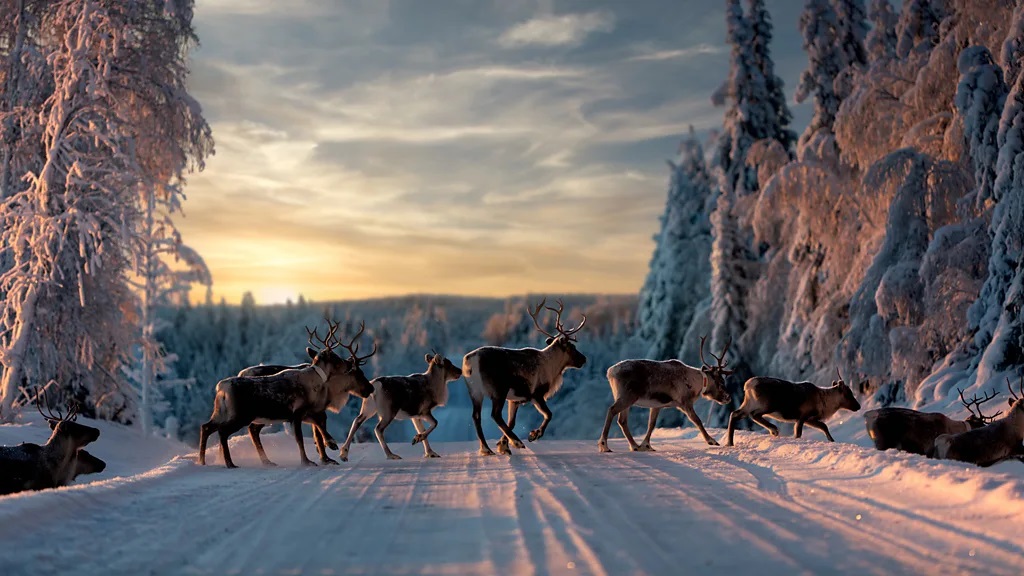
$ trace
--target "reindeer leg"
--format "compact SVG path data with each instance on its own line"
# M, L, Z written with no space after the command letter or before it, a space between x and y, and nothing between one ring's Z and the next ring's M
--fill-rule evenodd
M692 405L679 405L678 407L699 430L703 438L708 445L717 446L720 444L710 436L705 429L699 417L695 411Z
M618 413L617 422L624 436L627 440L630 447L630 451L638 451L639 447L632 436L628 421L629 408L627 408Z
M321 463L337 465L339 463L327 455L325 443L332 449L339 449L336 443L327 431L326 424L326 413L322 412L307 418L312 426L314 439Z
M307 455L304 449L304 445L302 427L302 418L292 420L293 431L299 451L301 464L305 466L316 466L315 463L308 459Z
M413 419L413 424L418 433L417 436L421 436L424 447L424 458L438 458L441 456L434 451L433 451L429 444L428 436L437 425L436 419L430 413L426 416ZM427 419L433 424L430 428L425 430L421 419Z
M607 411L606 418L598 444L600 452L612 452L607 445L608 436L612 420L621 412L627 409L633 404L633 400L623 396L616 399Z
M474 397L472 400L473 403L472 414L473 421L480 445L479 454L485 456L493 456L495 453L488 447L482 428L482 399L478 399Z
M763 415L759 414L751 414L750 416L753 421L766 429L773 436L779 436L779 431L777 426L770 422L765 419Z
M806 425L819 430L823 432L826 436L829 442L835 442L827 426L823 422L815 420L807 420Z
M638 449L640 451L655 451L650 444L650 439L655 428L661 408L655 407L650 409L648 427L645 436Z
M510 400L507 402L508 408L508 424L509 428L514 430L515 426L518 408L518 403ZM497 452L500 454L507 455L511 453L509 446L508 437L502 436L497 442Z
M535 407L541 414L543 418L541 425L536 429L531 431L527 439L531 442L538 440L542 438L552 417L552 414L543 397L533 399L533 403Z
M257 451L263 465L273 467L277 465L268 458L266 454L260 438L260 433L265 425L261 424L253 423L248 426L248 431L253 444Z
M734 446L733 440L736 423L738 420L749 416L742 405L731 413L728 425L726 446L730 447Z
M421 418L428 421L431 425L424 431L418 431L417 435L413 438L412 443L414 445L420 442L425 442L428 435L437 427L437 421L429 411L427 414L421 417L413 418L414 427L418 420Z
M395 454L391 451L384 438L384 432L393 420L394 419L394 415L385 410L378 410L379 421L375 428L375 434L388 460L397 460L402 458L399 455Z
M801 438L804 424L806 422L802 419L799 419L795 425L794 430L794 438Z
M525 446L515 433L509 428L502 415L502 408L504 403L504 399L492 398L492 405L491 414L492 418L502 432L508 439L513 448L524 449ZM507 395L507 391L503 396Z
M369 398L363 399L360 411L352 423L347 437L340 449L339 457L341 461L347 461L350 446L358 430L367 419L376 413L376 405L373 399L373 394Z
M199 465L206 465L206 460L205 455L208 439L211 433L215 431L219 428L219 425L211 420L201 426L198 460Z
M228 445L228 438L234 433L241 429L242 426L232 421L220 425L217 431L218 431L221 448L222 459L227 468L238 468L232 461Z

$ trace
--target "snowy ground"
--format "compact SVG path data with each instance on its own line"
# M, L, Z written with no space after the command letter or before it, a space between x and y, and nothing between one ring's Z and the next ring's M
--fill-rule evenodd
M52 491L0 498L0 574L9 575L75 572L79 574L411 574L656 574L754 572L761 574L1022 574L1024 565L1024 464L1008 463L989 471L894 453L880 453L845 443L827 444L815 438L773 440L760 433L739 433L735 449L708 448L689 430L659 432L656 453L628 453L622 440L612 441L613 454L598 454L595 441L540 441L511 458L478 458L474 443L436 443L441 460L422 460L420 446L391 444L406 460L385 461L377 444L354 445L351 461L338 467L299 468L293 439L272 434L264 441L280 468L261 469L247 438L234 438L236 470L194 464L186 448L167 441L142 441L134 431L103 424L103 435L91 450L111 464L94 482ZM0 443L10 444L28 432L43 433L37 425L0 427Z

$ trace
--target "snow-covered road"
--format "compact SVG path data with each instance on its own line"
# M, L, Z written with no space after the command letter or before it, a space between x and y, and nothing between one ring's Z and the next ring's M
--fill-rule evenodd
M422 460L419 447L391 444L405 459L385 462L376 444L354 445L351 461L338 467L298 468L291 438L272 434L265 442L280 468L259 468L246 438L235 439L238 470L198 466L183 457L143 474L51 491L0 499L0 572L6 576L73 572L79 574L465 574L685 574L751 572L762 574L1022 574L1024 568L1024 494L1015 469L983 471L896 454L871 452L852 445L741 434L738 449L709 448L693 438L690 430L657 441L658 453L628 453L622 441L612 443L615 454L598 454L594 442L541 440L513 457L480 458L471 443L435 444L444 459Z

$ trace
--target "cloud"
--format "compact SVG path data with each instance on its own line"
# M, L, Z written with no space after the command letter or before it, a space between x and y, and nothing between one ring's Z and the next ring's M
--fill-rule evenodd
M599 32L609 32L614 29L615 19L613 15L607 12L598 11L580 14L549 15L537 17L515 25L503 33L497 40L500 45L507 48L515 48L527 46L575 46L581 44L589 35Z
M629 58L630 61L638 62L645 61L650 61L654 62L667 60L691 58L700 55L724 54L728 49L724 46L717 46L703 43L688 48L651 51Z

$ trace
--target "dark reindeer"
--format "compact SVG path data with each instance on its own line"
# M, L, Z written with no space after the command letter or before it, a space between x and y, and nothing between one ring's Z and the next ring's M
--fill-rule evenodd
M53 432L44 446L27 442L11 447L0 447L0 495L29 490L39 490L67 485L75 475L76 458L81 448L97 440L100 434L98 429L77 423L77 406L69 403L67 415L48 409L45 414L41 406L42 396L36 398L37 409L46 420Z
M552 415L545 401L556 393L562 384L564 370L572 368L583 368L587 358L576 349L574 335L581 330L586 321L586 315L576 328L565 329L560 319L565 306L559 299L557 308L545 306L546 298L534 309L528 311L537 330L547 337L545 349L530 348L514 349L490 346L481 347L464 356L462 370L473 405L473 420L480 445L479 454L494 455L484 437L481 418L482 403L485 396L491 398L491 416L504 436L498 441L498 451L509 455L509 443L520 450L525 446L513 430L518 404L531 401L544 418L541 425L530 433L528 439L534 442L542 437ZM555 336L541 327L536 316L544 308L555 313ZM502 416L502 405L509 401L509 423Z
M105 461L93 455L83 448L76 453L75 464L71 480L73 480L79 476L93 474L103 472L106 467Z
M661 361L638 359L624 360L610 367L606 373L614 400L608 410L598 445L601 452L611 452L606 443L612 420L618 415L618 425L629 443L631 451L655 451L649 444L660 410L666 407L674 407L682 411L699 430L705 441L710 445L719 445L708 433L693 407L694 401L700 396L721 404L728 404L732 399L725 387L725 378L734 372L726 368L727 362L725 358L732 340L727 342L720 355L710 354L716 359L716 365L712 366L706 362L703 352L706 336L700 339L701 368L692 367L676 359ZM634 405L650 409L648 428L643 440L638 446L628 427L628 409Z
M327 447L333 450L339 449L336 441L328 435L325 439L326 423L326 410L308 415L303 421L312 425L314 442L322 464L339 464L327 455ZM238 377L261 377L275 375L287 370L303 370L311 365L305 363L297 365L261 365L245 368L238 373ZM350 356L347 361L339 358L332 350L327 353L336 357L334 362L348 362L349 366L361 367L376 351L376 344L371 354L362 357L358 356L359 345L355 343L365 330L365 323L361 323L359 330L348 344L339 345L349 351ZM253 422L248 428L250 437L264 465L274 465L266 456L259 435L266 422ZM349 393L344 386L341 393L345 396L333 398L327 409L336 413L348 403ZM315 359L318 352L316 348L306 347L306 352L310 359ZM307 330L309 336L308 341L310 346L314 346L313 338L319 339L315 329L312 333ZM360 391L365 393L366 389Z
M964 398L962 390L958 389L960 400L970 414L965 420L955 420L941 413L933 412L926 413L906 408L890 407L871 410L864 414L866 429L877 450L895 449L922 455L929 455L933 450L936 437L945 434L955 434L983 427L992 421L1003 412L998 412L990 416L985 416L981 409L981 405L995 398L997 394L987 395L982 399L975 395L969 402Z
M351 392L363 398L372 393L372 387L360 368L361 364L368 356L359 358L351 347L352 357L345 361L332 351L340 344L333 338L339 325L329 321L330 326L327 338L320 339L315 330L309 333L324 346L315 356L310 365L299 369L288 369L270 376L254 377L229 377L217 383L212 418L200 428L199 464L205 464L205 450L209 435L215 431L219 432L222 457L227 468L236 468L231 459L227 440L230 435L251 424L257 424L255 430L250 426L250 436L264 465L273 465L266 456L259 438L259 432L265 424L276 422L288 422L292 424L302 464L316 466L305 454L301 425L304 420L311 419L328 444L337 445L326 429L326 410L340 411ZM365 328L362 324L357 338Z
M432 409L446 404L448 397L448 383L462 377L462 371L440 353L425 354L426 372L404 376L388 376L376 378L370 382L374 388L373 394L363 400L360 412L352 424L348 435L340 451L340 459L347 460L350 445L362 423L375 414L379 415L379 420L375 428L375 434L385 454L388 459L402 459L391 451L384 438L384 432L394 419L411 419L417 432L411 444L423 442L425 458L436 458L440 456L429 447L428 436L437 427L437 421L432 414ZM429 428L423 428L423 421L429 422Z
M740 407L730 415L726 446L732 446L736 421L748 416L755 422L768 430L773 437L780 433L775 425L765 420L765 416L776 420L796 423L794 437L801 438L804 424L823 432L830 442L835 441L824 421L843 408L856 412L860 409L860 405L849 386L844 382L837 367L837 380L828 388L821 388L810 382L794 382L768 377L753 377L744 383L744 400Z
M1010 408L1007 416L986 426L956 434L944 434L936 437L934 447L934 457L953 460L975 464L979 466L986 467L1011 458L1020 458L1024 452L1024 383L1023 375L1019 386L1020 398L1013 390L1007 377L1007 386L1011 395Z

